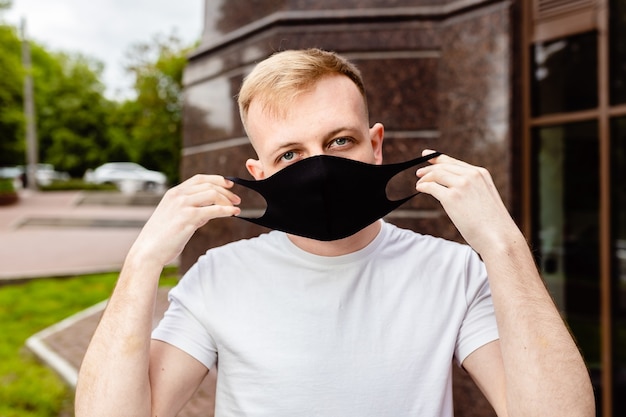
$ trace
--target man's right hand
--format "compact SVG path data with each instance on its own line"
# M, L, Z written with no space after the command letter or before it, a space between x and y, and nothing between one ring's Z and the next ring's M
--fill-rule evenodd
M129 256L138 257L146 262L156 263L161 267L165 266L179 255L195 231L214 218L234 216L239 214L240 210L237 206L241 201L239 197L228 189L234 186L232 182L218 175L203 175L199 174L168 190L137 238L130 251Z

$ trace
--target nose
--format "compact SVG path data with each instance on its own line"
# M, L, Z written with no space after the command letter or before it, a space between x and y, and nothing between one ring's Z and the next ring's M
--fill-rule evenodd
M313 147L308 148L305 157L310 157L322 155L326 154L326 149L322 146L317 146L317 145Z

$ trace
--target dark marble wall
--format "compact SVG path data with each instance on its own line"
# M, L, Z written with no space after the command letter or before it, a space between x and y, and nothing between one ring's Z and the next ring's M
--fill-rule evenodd
M317 19L324 18L325 13L331 13L334 17L360 15L375 16L374 20L382 16L391 14L401 18L403 15L410 14L418 18L425 14L430 15L448 13L468 1L450 0L257 0L241 1L215 0L217 1L206 1L204 33L204 41L218 41L225 35L238 30L247 25L274 18L287 14L299 15L306 19L305 13L317 14Z
M182 178L199 172L248 177L244 166L245 160L255 156L245 137L239 118L235 98L242 79L255 63L278 50L315 46L340 52L352 59L361 68L368 90L371 122L382 122L386 127L385 162L393 162L419 155L424 148L434 148L489 169L507 204L511 205L513 190L511 125L512 70L511 66L512 40L511 3L507 1L380 0L340 1L269 0L245 1L207 1L206 32L214 32L214 37L207 38L192 57L185 73L185 100ZM389 216L388 220L419 231L459 240L458 234L436 202L429 197L418 197ZM198 231L182 255L182 266L185 271L207 248L262 231L237 219L224 219L222 227ZM409 187L414 175L409 172L391 188ZM244 208L259 209L256 199L242 190L244 202L253 202Z
M506 203L511 206L514 194L512 121L513 73L512 58L515 27L512 15L516 2L503 0L207 0L203 42L192 56L184 75L185 97L182 179L199 172L249 177L244 165L247 158L255 157L240 123L235 98L242 79L254 64L278 50L317 47L337 51L354 61L362 71L367 88L371 121L385 124L384 162L396 162L420 155L424 148L436 149L489 169ZM437 202L429 196L418 196L387 217L387 221L422 232L457 240L462 239ZM208 248L264 232L262 228L234 218L216 220L196 233L183 253L181 263L184 272ZM494 413L472 383L457 370L455 388L456 416L490 416ZM415 179L413 172L407 172L390 186L390 195L412 189ZM244 210L262 210L263 202L242 190L238 190L244 201Z

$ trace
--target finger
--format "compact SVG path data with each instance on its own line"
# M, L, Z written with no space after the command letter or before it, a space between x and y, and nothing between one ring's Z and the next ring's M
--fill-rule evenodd
M160 234L164 237L164 242L171 239L176 240L181 236L188 236L183 239L188 239L198 228L203 226L211 220L217 218L235 216L239 215L241 211L238 207L230 205L207 205L205 206L188 206L177 210L168 214L168 219L163 223L162 217L155 217L151 218L147 225L157 225ZM164 224L170 227L163 227Z
M439 160L431 165L421 167L416 171L416 175L421 179L427 177L425 180L432 180L436 177L441 179L446 178L453 179L453 175L445 175L447 174L451 174L466 178L472 181L482 181L486 183L492 183L492 178L488 171L484 168L472 165L467 163L450 157L446 155L442 155L439 157L433 159ZM464 180L462 184L466 184Z
M197 207L201 207L213 205L230 206L237 206L240 202L239 197L222 188L209 188L187 196L188 204Z
M240 214L240 209L234 206L212 205L210 206L198 207L194 209L194 215L192 219L190 219L190 224L193 224L192 230L194 231L203 226L213 219L236 216Z
M228 204L232 205L236 205L241 203L241 198L236 194L223 186L217 185L210 183L197 184L190 192L190 195L196 197L201 198L204 196L208 198L212 197L212 193L218 194L219 199L225 198L228 200Z
M421 193L429 194L440 202L444 201L445 197L445 194L449 189L445 186L436 182L418 182L416 185L416 190Z
M446 154L442 154L439 156L431 159L428 161L432 164L454 164L462 166L472 167L473 165L463 161L454 158ZM422 155L425 156L437 152L434 150L426 149L422 151Z
M477 168L467 164L461 164L449 162L436 162L432 165L428 165L421 167L416 171L416 175L421 177L428 173L436 171L443 170L460 175L465 175L471 172L471 170ZM441 156L434 159L442 158L444 155Z
M240 204L241 200L239 196L229 190L234 184L232 181L228 180L221 176L211 175L205 175L199 174L191 178L180 185L181 189L178 191L182 194L187 195L193 195L205 193L208 191L214 190L227 198L230 202L230 204Z
M435 165L421 168L415 173L419 178L417 183L434 182L442 185L446 187L463 187L469 184L467 182L480 180L477 176L477 172L474 168L451 164L444 164L442 165Z
M479 194L484 195L496 192L494 182L487 172L485 175L485 169L475 169L461 175L450 171L439 170L433 171L425 175L419 179L416 185L416 189L420 190L419 184L432 183L436 183L451 190L456 190L462 194L471 195Z
M221 187L229 189L233 187L234 183L227 179L222 176L218 175L197 174L182 182L182 183L177 186L187 190L193 190L197 186L201 186L205 184L210 184Z
M201 227L209 221L213 219L218 218L237 216L241 213L241 209L235 206L211 205L212 206L198 207L198 212L196 224L196 228Z

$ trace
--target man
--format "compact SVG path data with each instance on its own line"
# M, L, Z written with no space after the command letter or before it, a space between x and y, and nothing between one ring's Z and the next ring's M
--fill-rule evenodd
M153 311L160 270L180 253L195 230L215 218L239 215L240 198L230 190L234 183L217 175L198 175L168 191L130 250L114 292L82 363L76 395L77 416L174 416L184 406L213 364L218 364L216 415L327 416L452 416L451 369L454 360L470 374L500 416L595 416L592 388L584 362L542 282L525 241L502 202L488 172L442 154L417 170L417 191L437 197L470 247L403 230L379 220L365 224L349 236L330 240L277 231L208 251L172 291L170 309L151 337ZM245 163L255 180L273 181L281 171L303 175L301 167L320 155L342 165L350 160L381 166L384 127L378 122L370 127L364 89L358 70L337 54L316 50L279 52L257 66L245 80L239 98L242 120L259 159Z

